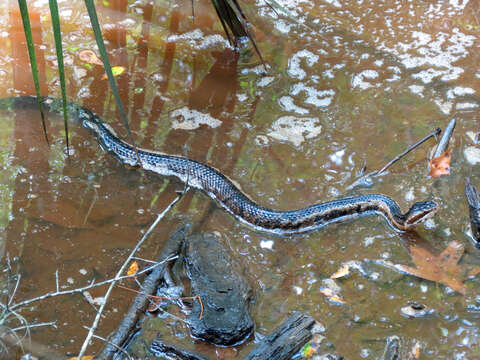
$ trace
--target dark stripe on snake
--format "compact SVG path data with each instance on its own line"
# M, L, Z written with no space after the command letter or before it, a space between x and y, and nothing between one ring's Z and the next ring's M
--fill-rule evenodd
M94 133L101 147L105 150L113 154L124 164L141 168L163 176L175 176L184 182L188 181L187 185L202 190L238 219L260 230L280 234L296 234L321 228L327 225L352 219L367 215L382 215L396 231L407 231L420 222L432 216L438 209L438 205L432 201L415 202L406 213L402 213L397 203L388 196L380 194L370 194L348 197L309 206L301 209L283 211L266 208L254 202L238 188L224 175L214 168L205 164L179 156L168 155L149 150L137 149L141 162L137 161L137 156L131 145L118 138L112 128L101 121L99 117L89 110L77 104L69 103L68 107L71 116L79 120L83 125ZM49 98L43 101L53 111L59 112L62 108L60 100ZM25 103L35 103L37 99L29 97L14 98L15 105ZM0 105L5 103L6 99L2 99Z

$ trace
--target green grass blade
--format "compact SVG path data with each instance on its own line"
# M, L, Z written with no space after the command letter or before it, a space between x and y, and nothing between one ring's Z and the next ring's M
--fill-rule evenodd
M133 136L130 129L125 111L119 95L117 86L113 75L111 66L109 61L99 23L95 7L93 0L85 0L85 2L92 26L97 44L104 66L115 100L123 122L126 129L131 142L134 148L137 153L137 157L139 161L138 154L134 141Z
M69 148L69 137L67 115L67 103L66 94L65 75L63 55L62 41L58 8L57 0L49 0L49 4L52 21L53 30L55 42L58 65L59 76L61 88L62 97L63 105L63 111L65 132L67 149L67 157L70 153Z
M40 86L38 74L38 69L36 59L34 46L31 27L30 22L26 0L18 0L20 10L26 39L32 73L36 92L38 102L40 107L42 123L44 133L47 144L49 145L49 140L48 140L46 127L41 95L40 90Z

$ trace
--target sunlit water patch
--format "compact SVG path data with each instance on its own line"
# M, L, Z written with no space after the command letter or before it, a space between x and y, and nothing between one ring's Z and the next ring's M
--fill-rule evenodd
M405 210L414 202L433 198L442 207L435 218L418 227L419 241L436 254L454 240L467 247L461 264L478 265L479 259L468 235L468 212L463 196L464 177L478 178L478 99L480 79L475 51L478 47L477 10L472 1L383 2L333 1L280 1L291 14L276 13L262 1L244 6L257 32L257 44L267 63L262 65L250 47L242 47L238 56L230 49L216 16L200 6L194 23L189 10L162 4L148 17L148 5L138 0L122 10L114 9L106 2L98 5L113 64L127 67L125 73L117 78L138 146L180 155L211 164L240 184L242 189L259 204L277 209L294 209L344 196L374 192L390 195ZM245 227L199 191L188 194L163 222L144 252L145 258L160 252L168 234L179 224L189 223L196 231L215 231L244 264L258 294L253 309L257 332L266 334L294 309L307 312L326 325L326 337L345 358L381 357L387 336L400 335L408 348L419 341L424 358L475 358L478 347L478 281L465 281L468 291L465 297L442 285L399 273L380 265L388 262L413 266L408 244L379 217L364 218L297 237L279 238ZM13 119L2 115L3 137L2 219L9 228L6 237L8 250L23 260L25 286L20 289L23 298L55 288L55 270L59 270L61 287L67 289L111 276L137 239L183 185L173 180L126 168L99 149L97 141L78 129L74 131L72 158L67 159L60 125L54 127L52 147L43 154L37 150L45 147L40 135L34 142L19 133L12 137ZM65 47L69 78L69 99L84 103L118 129L122 128L100 66L88 66L78 58L79 49L96 49L83 4L60 3L65 19ZM444 127L453 111L458 123L452 141L452 175L436 179L427 178L427 155L434 142L429 142L393 166L369 188L347 188L363 172L377 169L436 127ZM60 331L52 329L32 333L34 340L76 353L84 337L78 330L78 313L83 312L87 327L95 314L83 300L70 299L63 304L43 304L33 316L46 321L59 316ZM1 94L31 93L28 59L14 58L20 49L11 34L9 13L0 9L0 35L6 44L0 48ZM47 81L44 85L52 95L59 93L50 23L42 17L43 42L37 49L45 51ZM350 276L335 281L346 305L334 304L320 292L329 277L345 263L352 266ZM108 336L131 299L122 292L114 300L98 334ZM434 310L432 317L407 318L400 312L414 299ZM48 3L42 0L31 7L48 12ZM174 342L195 342L189 338L171 335ZM26 151L21 152L21 141L29 141ZM102 298L101 291L91 294L92 299ZM253 344L239 350L241 358ZM11 155L13 143L17 144L15 159ZM20 71L11 64L24 65ZM206 352L214 357L215 349Z

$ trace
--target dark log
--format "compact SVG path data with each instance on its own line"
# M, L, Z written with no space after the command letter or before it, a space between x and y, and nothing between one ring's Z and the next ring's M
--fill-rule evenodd
M157 357L165 357L165 355L168 359L185 360L210 360L210 358L197 354L175 346L171 344L158 340L154 340L148 349Z
M301 313L297 313L295 312L288 318L276 329L270 334L262 340L260 344L247 355L243 360L267 360L271 359L280 360L289 359L302 348L302 346L310 340L312 336L311 329L315 323L315 321L311 316Z
M139 318L146 311L148 304L148 298L145 294L154 294L169 264L167 262L154 268L150 274L146 277L142 286L142 291L144 294L138 294L133 301L129 309L117 329L109 339L110 343L105 346L100 354L94 358L103 360L111 359L118 350L118 347L123 348L130 335L132 334ZM181 227L170 237L157 261L160 262L170 257L179 253L186 236L186 231L184 227Z
M211 233L202 233L188 238L185 254L185 262L191 282L192 296L199 296L202 301L202 307L198 301L195 301L189 318L191 334L195 337L216 344L225 346L240 343L253 332L254 323L249 314L249 306L253 298L253 290L243 273L243 269L235 258L217 240L215 235Z

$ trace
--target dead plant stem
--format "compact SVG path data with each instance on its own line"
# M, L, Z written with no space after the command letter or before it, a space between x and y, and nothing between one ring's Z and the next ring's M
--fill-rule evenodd
M17 308L22 307L31 303L53 297L57 296L74 294L78 293L82 293L87 290L100 286L101 286L124 279L131 278L138 276L142 274L150 271L156 267L168 261L174 260L178 256L173 256L164 260L142 270L132 275L117 276L117 277L96 283L93 282L89 285L79 288L68 290L51 292L34 298L28 299L19 303L14 304L8 308L9 310L13 310Z
M119 277L125 270L130 262L132 258L140 247L148 238L151 233L156 226L163 218L168 212L182 197L185 192L188 191L188 187L185 187L184 191L179 193L175 199L160 213L152 224L139 241L118 271L115 277ZM110 295L112 291L115 286L116 280L111 282L109 287L106 293L105 292L104 300L98 311L93 323L85 339L81 349L78 356L78 359L82 359L83 356L94 333L96 330L100 319L106 304Z

